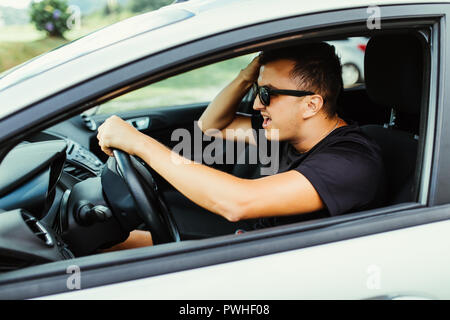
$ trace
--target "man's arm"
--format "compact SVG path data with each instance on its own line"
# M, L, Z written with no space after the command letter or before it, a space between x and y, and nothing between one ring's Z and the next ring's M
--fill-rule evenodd
M220 215L233 222L245 219L295 214L315 211L323 208L323 203L313 186L303 175L296 171L287 172L254 180L238 178L227 173L193 162L186 162L186 159L171 151L150 137L142 142L141 147L137 149L137 155L146 162L180 192L192 201L210 211Z
M130 154L138 156L148 164L179 191L192 201L210 211L222 216L230 221L238 221L244 219L305 213L315 211L323 208L322 200L310 182L299 172L291 171L254 180L242 179L229 174L189 160L170 150L152 138L141 133L120 118L113 116L106 121L99 129L98 137L103 151L110 155L112 147L120 149Z
M240 131L233 131L236 134L227 138L238 141L245 141L248 143L256 144L253 135L248 135L242 134L247 130L252 128L250 117L236 115L237 108L244 97L258 77L260 65L259 56L254 58L250 64L238 74L239 75L219 93L208 106L200 118L198 123L201 130L206 134L215 135L208 130L212 129L219 130L222 136L226 138L226 130L230 129L234 130L239 129L244 129Z

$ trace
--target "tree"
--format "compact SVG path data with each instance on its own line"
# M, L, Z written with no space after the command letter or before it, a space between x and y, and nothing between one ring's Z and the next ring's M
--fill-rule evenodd
M70 15L68 8L67 0L43 0L39 1L33 1L31 7L31 20L34 24L37 29L45 31L49 36L59 37L63 37L64 32L68 30L69 28L67 24L67 21Z

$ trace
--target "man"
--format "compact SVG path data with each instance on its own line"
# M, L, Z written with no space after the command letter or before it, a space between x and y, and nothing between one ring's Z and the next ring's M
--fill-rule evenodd
M173 157L180 157L153 139L139 132L118 117L112 116L99 128L98 139L102 150L112 157L111 148L118 148L130 154L139 156L179 191L192 201L212 212L234 222L256 218L258 222L248 227L255 228L327 216L332 216L382 205L384 198L384 170L379 147L360 131L356 124L348 124L336 114L337 99L342 89L341 65L333 47L325 43L314 43L265 52L256 58L212 101L199 120L199 125L204 133L209 129L217 129L223 132L228 129L237 129L233 139L258 145L257 137L245 134L245 129L265 129L265 138L280 143L279 173L256 179L242 179L194 162L173 161ZM249 117L235 115L241 100L252 86L258 91L252 108L261 114Z

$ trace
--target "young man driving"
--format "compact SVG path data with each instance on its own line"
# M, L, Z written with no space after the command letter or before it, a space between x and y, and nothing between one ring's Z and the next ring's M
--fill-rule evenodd
M259 222L248 227L257 228L304 220L337 215L381 206L384 200L385 174L379 147L359 130L357 124L349 124L337 115L337 99L342 89L341 66L333 46L323 43L313 43L267 51L257 57L225 88L212 101L199 120L199 125L203 132L213 128L224 132L231 129L236 133L232 139L258 145L257 136L243 134L249 129L264 130L263 138L279 144L279 171L275 174L255 179L243 179L198 163L172 160L182 158L152 138L141 133L117 116L112 116L99 127L98 134L99 144L105 153L112 156L111 148L116 148L141 158L186 197L200 206L233 222L254 219ZM252 86L257 94L252 108L260 114L251 117L236 115L237 107ZM142 232L132 232L129 238L121 247L136 247L150 244Z

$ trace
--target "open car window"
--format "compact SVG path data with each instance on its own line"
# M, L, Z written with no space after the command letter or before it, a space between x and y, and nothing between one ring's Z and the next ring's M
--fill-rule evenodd
M99 114L113 114L119 112L138 110L148 108L176 106L194 103L202 103L211 101L219 91L225 87L239 72L239 71L247 66L256 54L250 54L216 63L171 77L121 96L103 104L95 112ZM338 55L341 59L343 83L345 88L349 88L360 85L364 83L364 55L366 46L369 38L365 37L351 37L341 40L327 41L334 46Z
M212 100L216 94L230 82L241 69L245 68L254 56L254 54L250 54L216 63L184 73L166 79L131 92L101 105L97 112L101 114L110 114L118 112L138 110L147 108L164 107L208 102Z

